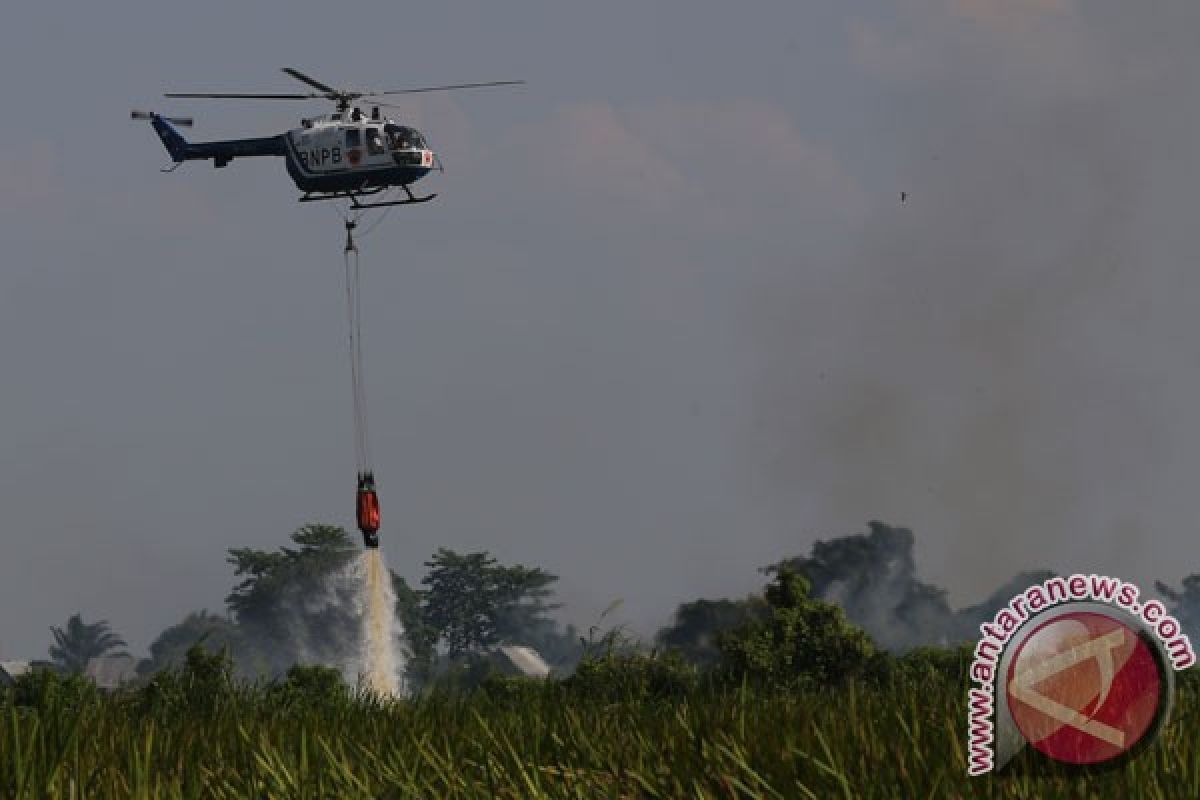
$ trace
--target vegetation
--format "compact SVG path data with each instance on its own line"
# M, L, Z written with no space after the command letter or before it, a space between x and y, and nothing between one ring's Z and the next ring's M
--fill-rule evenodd
M1032 752L1023 753L998 776L967 778L965 693L972 647L911 646L934 630L946 639L1003 600L1006 588L976 607L951 612L941 591L917 582L911 563L911 534L873 522L869 534L817 545L810 558L788 559L763 571L770 577L762 592L737 600L700 600L683 604L650 653L618 629L583 640L552 622L554 576L538 568L501 565L486 553L436 552L418 589L392 576L419 689L410 699L382 698L345 684L336 668L298 664L302 649L322 660L344 646L357 625L338 575L356 549L342 529L309 525L276 553L244 549L229 553L240 581L228 598L228 615L192 614L157 638L137 685L106 694L70 671L67 654L123 645L105 623L68 622L53 652L64 670L36 670L0 692L0 796L16 798L475 798L887 798L1200 797L1200 748L1187 728L1200 710L1200 673L1181 675L1172 721L1155 747L1114 769L1087 773L1056 766ZM497 672L487 650L500 642L531 644L548 653L565 653L578 664L548 681L514 678ZM1200 607L1200 579L1188 579L1177 593L1160 586L1177 609ZM862 622L897 625L904 636L881 648ZM846 610L826 600L849 592ZM875 577L864 564L881 558Z
M150 657L139 664L139 673L152 674L169 667L181 666L190 647L200 644L214 652L224 650L240 650L242 646L240 632L235 624L229 618L203 611L189 614L185 619L162 632L150 646Z
M311 524L296 531L291 538L296 547L282 547L273 552L244 548L231 549L227 560L233 565L235 575L242 579L225 600L233 625L228 639L242 675L280 675L291 665L301 661L335 664L348 652L355 652L358 629L357 590L344 571L360 550L341 527Z
M63 628L51 627L54 643L49 650L52 661L57 668L68 673L82 673L91 659L108 655L125 655L125 652L113 652L128 645L123 639L112 631L107 621L103 620L90 624L83 622L81 614L73 614Z
M834 686L867 673L876 659L875 646L863 631L847 622L841 608L809 597L811 586L804 577L784 567L777 572L775 579L764 591L769 610L763 619L754 619L722 635L719 644L726 667L736 677L751 680L757 685L808 685L821 687Z
M1097 773L1071 773L1027 753L1001 775L970 780L964 757L965 685L947 667L954 654L913 653L886 675L845 681L836 687L760 685L728 682L669 657L636 656L616 651L588 657L572 679L563 681L487 680L476 691L430 691L408 701L386 701L351 690L330 670L299 668L273 684L239 684L225 658L194 647L180 668L162 671L145 687L104 695L84 680L47 671L24 677L0 695L0 795L11 798L597 798L896 798L1196 797L1200 786L1200 751L1187 723L1200 708L1199 680L1183 680L1175 718L1156 747L1118 769Z
M655 639L659 646L676 652L689 661L703 667L715 666L720 660L719 638L724 633L762 616L766 610L766 603L761 597L752 596L743 600L720 599L716 600L701 599L681 604L676 611L672 624L660 631Z
M578 636L572 626L561 632L550 614L560 606L551 600L557 577L539 568L501 565L485 552L462 554L441 547L425 565L429 569L422 583L424 589L412 593L418 606L407 613L414 627L406 627L417 664L410 674L417 684L435 675L474 669L478 662L478 654L502 643L529 645L535 648L553 664L564 665L572 663L579 657Z
M248 548L230 549L228 559L238 580L226 599L226 615L196 611L162 632L150 646L150 657L142 661L138 670L144 677L182 664L188 649L199 643L212 654L227 650L232 656L238 679L280 678L296 663L338 665L360 650L361 629L358 588L350 566L361 550L343 528L325 525L308 525L291 534L292 545L272 552ZM425 565L429 569L419 588L411 587L400 575L391 574L397 614L406 632L408 675L405 683L414 687L444 675L475 675L485 652L500 643L534 646L553 667L571 667L582 652L577 631L572 626L561 627L550 615L559 606L551 600L558 577L536 567L500 564L485 552L461 554L442 547Z

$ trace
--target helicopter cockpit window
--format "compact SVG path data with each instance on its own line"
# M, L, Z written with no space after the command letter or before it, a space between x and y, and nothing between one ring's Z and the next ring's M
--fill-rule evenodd
M391 150L401 150L426 149L426 144L420 133L414 129L403 126L389 125L385 129Z
M366 138L368 153L372 155L378 155L385 153L385 148L378 128L372 127L366 128Z

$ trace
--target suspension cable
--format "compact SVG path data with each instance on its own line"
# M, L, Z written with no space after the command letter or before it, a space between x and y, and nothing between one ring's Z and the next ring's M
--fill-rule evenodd
M356 247L354 255L355 305L355 355L357 362L359 401L361 420L362 447L365 467L368 473L373 473L373 464L368 426L366 383L366 365L363 329L362 324L362 283L359 265L359 255Z
M345 225L346 237L343 253L348 331L352 383L354 440L357 477L356 508L357 523L367 547L377 547L380 518L379 502L376 490L370 443L365 385L365 363L362 321L362 278L360 266L360 255L356 242L355 232L367 211L354 205L352 199L344 209L334 207ZM374 230L386 215L386 210L381 216L359 233L358 239Z
M356 241L370 234L385 220L394 207L389 205L369 224L359 231L360 222L367 214L367 210L354 207L351 200L343 209L335 206L335 211L343 221L347 234L344 255L353 393L356 466L360 474L373 474L373 464L368 427L364 341L362 326L362 278ZM389 189L389 194L397 190Z
M357 221L347 218L345 222L346 232L346 241L344 249L344 261L346 288L346 300L353 399L353 414L356 467L359 474L371 472L370 456L367 444L366 415L361 338L361 275L358 250L353 236Z

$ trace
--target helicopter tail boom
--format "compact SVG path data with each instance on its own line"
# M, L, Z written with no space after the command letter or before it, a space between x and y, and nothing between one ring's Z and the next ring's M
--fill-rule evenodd
M203 160L212 159L215 167L223 167L235 158L285 155L285 147L282 136L229 140L195 143L188 142L171 123L169 119L152 112L148 114L152 126L172 159L177 164L186 160Z
M173 161L180 162L186 159L188 144L181 134L168 122L157 114L150 112L148 116L155 131L163 143ZM136 116L134 118L144 118Z

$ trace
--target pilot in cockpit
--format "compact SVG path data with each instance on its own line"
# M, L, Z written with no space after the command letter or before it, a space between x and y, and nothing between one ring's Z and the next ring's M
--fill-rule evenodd
M368 127L366 131L366 138L367 148L369 153L375 155L384 153L385 149L378 128L372 127Z
M387 135L390 148L394 151L399 150L412 150L424 148L424 141L420 133L414 129L397 125L388 125L385 130Z

